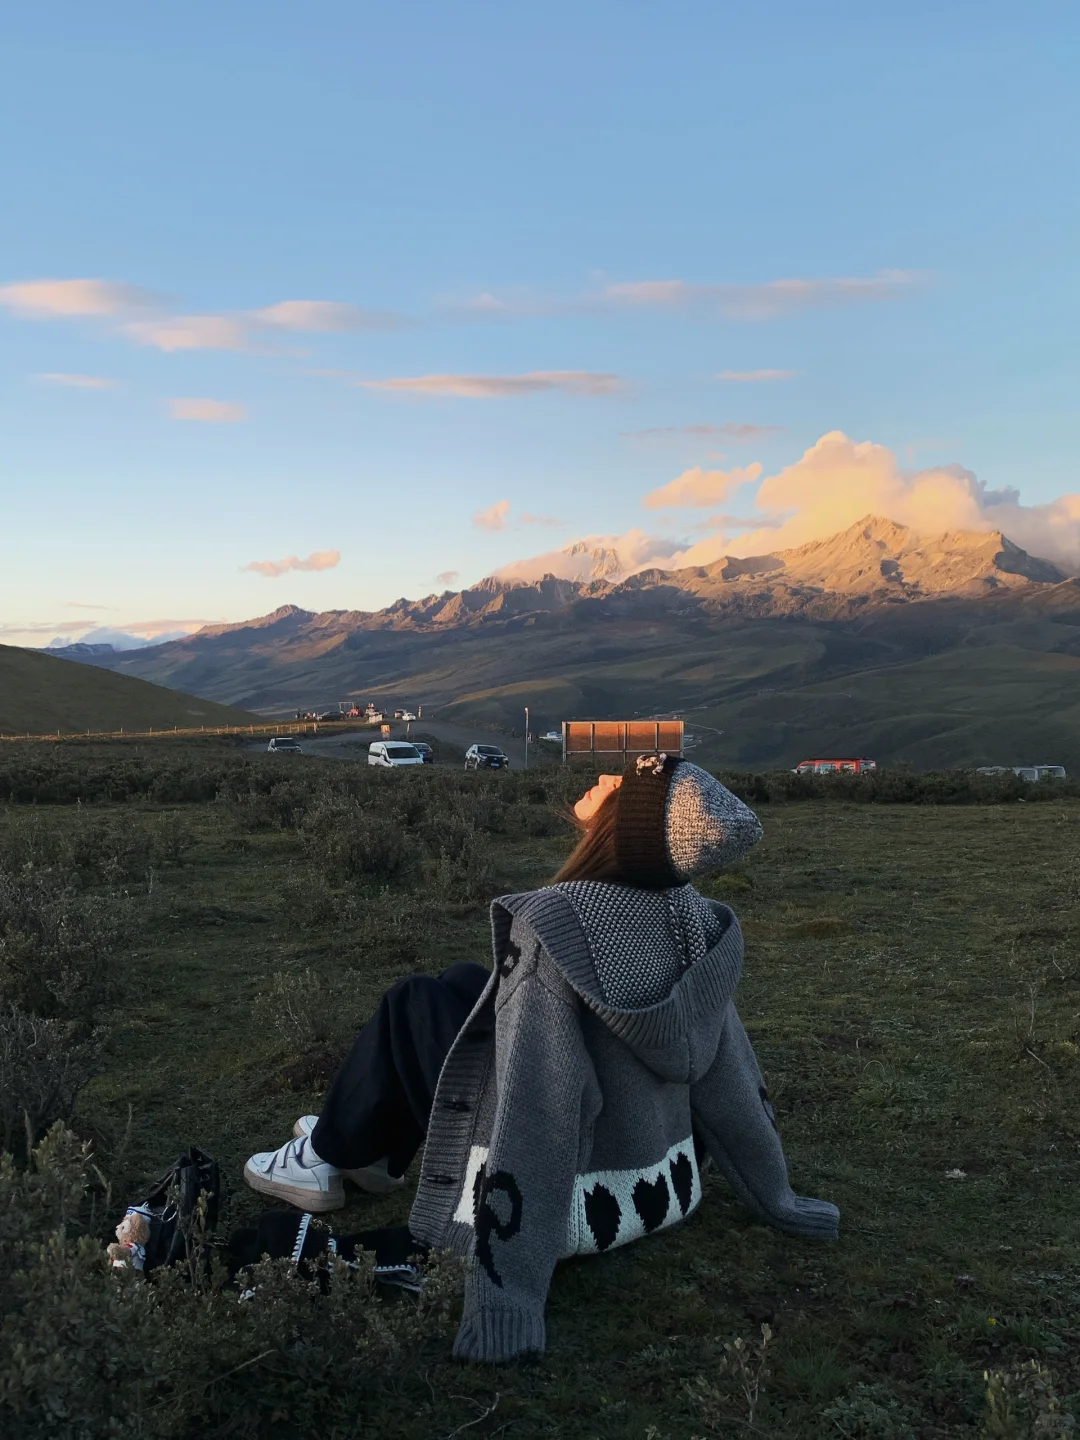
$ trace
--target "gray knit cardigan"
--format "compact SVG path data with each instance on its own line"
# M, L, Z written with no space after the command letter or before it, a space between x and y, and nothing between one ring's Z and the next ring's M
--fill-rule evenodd
M835 1239L839 1226L835 1205L794 1195L761 1073L732 999L742 968L742 935L729 908L703 899L688 885L667 893L581 881L501 898L491 906L495 971L444 1062L437 1088L410 1227L417 1239L473 1258L466 1281L464 1314L453 1352L463 1360L500 1361L545 1347L545 1301L554 1267L559 1258L604 1251L684 1220L701 1200L695 1131L739 1197L770 1224L797 1235ZM661 962L660 926L673 952L678 977L661 1001L638 1009L617 1009L606 1000L598 958L638 933ZM699 955L691 954L694 911L699 935L718 937ZM682 923L661 925L678 899Z

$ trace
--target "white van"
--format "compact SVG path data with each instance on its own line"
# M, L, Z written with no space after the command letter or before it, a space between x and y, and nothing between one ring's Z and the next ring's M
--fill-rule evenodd
M378 741L371 744L368 751L368 764L388 768L396 768L413 765L424 765L423 755L412 745L404 742L386 741Z

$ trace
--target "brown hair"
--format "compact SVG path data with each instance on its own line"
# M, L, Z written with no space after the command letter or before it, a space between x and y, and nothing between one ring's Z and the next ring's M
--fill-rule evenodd
M550 883L569 881L603 881L613 883L629 883L620 868L616 859L615 842L618 790L611 790L584 828L584 833L576 846Z

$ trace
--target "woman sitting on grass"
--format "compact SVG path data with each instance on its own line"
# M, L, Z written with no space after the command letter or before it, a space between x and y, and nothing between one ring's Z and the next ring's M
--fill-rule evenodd
M455 1355L496 1362L545 1347L544 1309L553 1267L560 1257L602 1252L683 1220L700 1202L699 1154L709 1154L740 1197L769 1223L792 1234L833 1240L839 1231L836 1206L793 1194L762 1075L732 1000L742 969L742 935L732 910L700 896L688 881L737 860L762 837L758 818L706 771L663 754L642 756L620 776L603 776L574 808L585 835L551 884L533 892L501 897L492 906L494 970L458 963L438 978L413 975L388 990L333 1083L321 1116L301 1117L288 1144L248 1160L244 1177L253 1188L315 1213L344 1205L344 1177L373 1193L394 1189L427 1138L409 1229L419 1243L473 1257Z

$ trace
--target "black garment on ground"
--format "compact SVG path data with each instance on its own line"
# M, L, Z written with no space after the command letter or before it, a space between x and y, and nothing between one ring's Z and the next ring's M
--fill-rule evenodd
M390 1175L402 1175L424 1141L442 1063L489 979L489 971L475 963L458 963L436 977L420 974L407 977L386 991L376 1011L358 1035L331 1088L311 1138L311 1146L321 1159L342 1169L360 1168L388 1156Z

